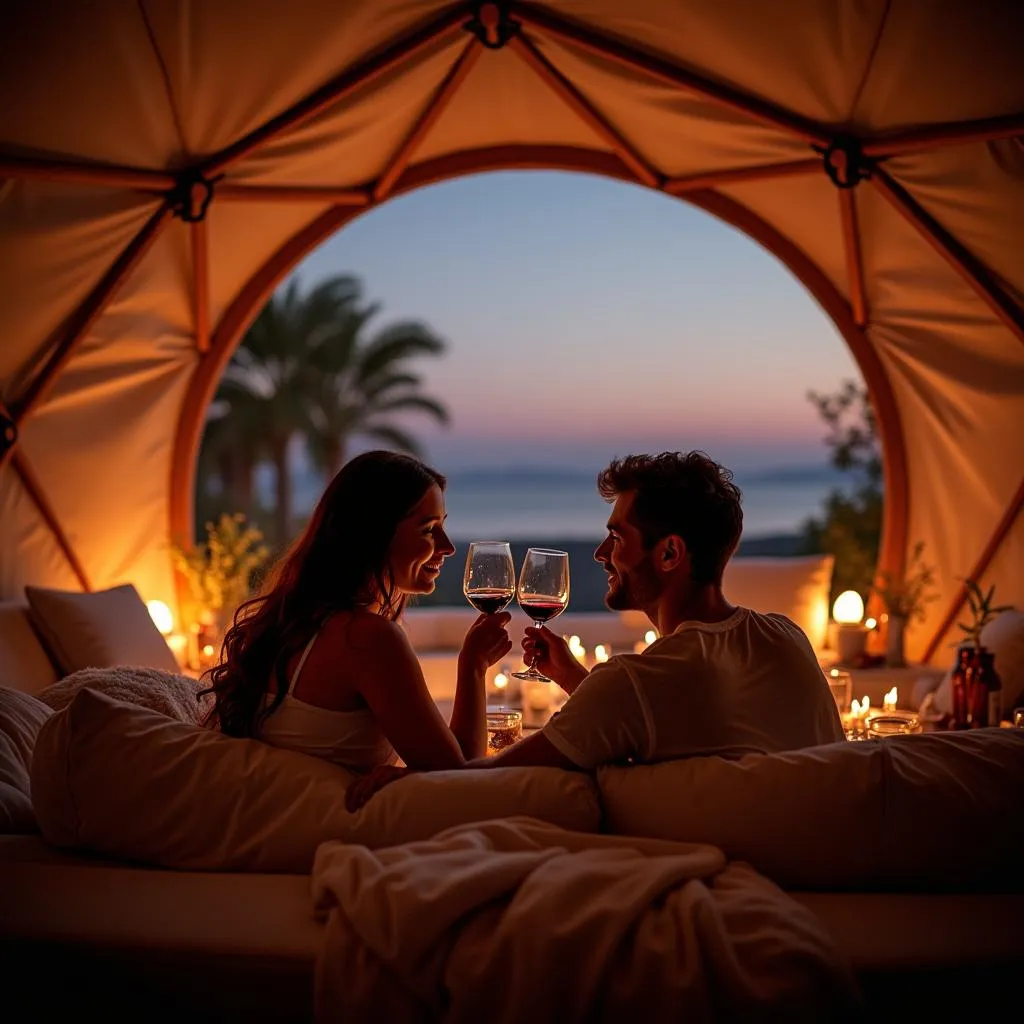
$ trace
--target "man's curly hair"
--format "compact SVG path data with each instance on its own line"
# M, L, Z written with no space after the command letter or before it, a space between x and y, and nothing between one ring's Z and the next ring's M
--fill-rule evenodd
M725 567L739 541L742 530L741 492L732 480L732 473L700 451L685 452L666 452L656 455L632 455L613 460L598 476L597 485L601 496L610 503L624 492L633 491L637 494L629 518L640 531L645 548L650 549L657 541L670 534L677 534L683 539L691 558L693 582L720 585Z

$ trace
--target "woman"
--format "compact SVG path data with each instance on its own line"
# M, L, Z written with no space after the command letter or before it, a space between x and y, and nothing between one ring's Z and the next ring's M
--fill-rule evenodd
M484 672L511 650L507 613L479 616L468 630L458 660L457 688L450 724L445 723L431 697L415 654L398 620L410 595L432 593L443 562L455 550L445 531L444 477L410 456L375 450L353 459L340 470L323 494L304 533L278 565L260 595L242 605L226 635L220 662L210 673L215 703L208 722L230 736L255 737L274 745L321 757L360 773L401 758L411 769L432 770L455 768L484 754L486 741Z

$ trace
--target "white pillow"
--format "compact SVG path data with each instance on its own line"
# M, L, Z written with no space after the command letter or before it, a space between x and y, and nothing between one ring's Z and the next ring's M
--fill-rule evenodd
M30 766L38 733L52 713L51 709L32 695L0 686L0 834L6 835L28 833L38 831L30 794Z
M793 557L742 557L730 559L723 576L723 592L729 602L763 613L780 613L788 617L804 631L816 651L826 645L829 614L829 600L834 559L831 554ZM622 612L623 621L640 636L651 626L643 612Z
M25 593L31 607L32 618L63 673L68 674L85 668L130 665L158 668L173 673L180 671L174 655L154 624L145 605L133 585L127 584L103 591L84 593L25 586Z
M78 847L170 868L274 872L309 872L318 844L333 839L377 847L427 838L456 824L519 815L535 817L571 830L598 831L601 814L593 781L582 774L542 768L481 769L412 775L385 788L354 815L344 809L344 793L353 776L326 761L275 748L256 740L229 738L83 688L67 708L54 714L39 733L31 774L32 796L43 837L57 846Z
M829 616L829 600L834 560L832 554L794 557L744 557L731 559L726 567L723 579L723 591L730 602L764 613L774 612L786 615L804 631L815 649L821 649L826 641Z
M932 733L853 743L843 742L779 754L745 756L737 761L705 756L648 766L600 769L597 779L609 832L711 844L722 848L729 858L744 860L779 884L791 888L857 889L872 888L988 888L1019 892L1024 883L1020 870L1024 833L1024 730L986 729L963 733Z

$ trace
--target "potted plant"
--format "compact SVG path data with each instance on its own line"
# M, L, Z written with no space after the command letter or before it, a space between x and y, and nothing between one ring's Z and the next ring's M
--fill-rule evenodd
M954 698L958 697L955 687L960 686L960 696L954 702L955 727L969 727L973 725L997 725L1001 718L1001 683L995 668L993 654L985 648L982 642L982 633L987 624L1003 612L1012 609L1011 605L993 606L994 584L985 593L974 579L963 579L969 612L969 621L957 623L958 627L965 635L965 643L961 641L958 668L954 676Z
M983 592L978 583L971 579L963 579L963 583L967 591L967 603L970 614L970 621L957 623L958 627L965 635L966 640L979 652L984 649L981 640L981 634L985 626L1001 613L1012 609L1012 605L992 606L995 585L990 586L987 593Z
M190 645L195 645L201 653L206 646L217 647L237 607L250 595L253 574L265 563L270 553L259 530L246 524L246 517L240 513L233 514L223 513L216 523L206 522L206 543L187 547L173 544L171 550L175 568L184 580L187 588L182 601L182 613L190 643L189 662L192 667L200 667L192 663L200 659Z
M923 619L927 605L938 598L938 594L934 589L936 568L921 561L925 542L917 542L912 550L906 573L901 578L887 571L880 571L872 588L882 601L888 616L886 664L891 667L903 667L906 663L904 653L904 635L908 623L914 619Z

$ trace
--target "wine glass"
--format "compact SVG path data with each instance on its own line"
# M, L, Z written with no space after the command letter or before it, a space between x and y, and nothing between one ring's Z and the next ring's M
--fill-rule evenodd
M469 544L465 566L463 589L467 600L479 611L486 614L494 614L505 608L515 594L515 570L509 543L500 541L474 541Z
M533 621L539 627L563 612L568 604L569 592L569 571L568 552L541 548L528 548L520 574L518 589L518 600L521 608ZM510 674L519 679L551 682L550 678L539 672L532 664L527 670Z

